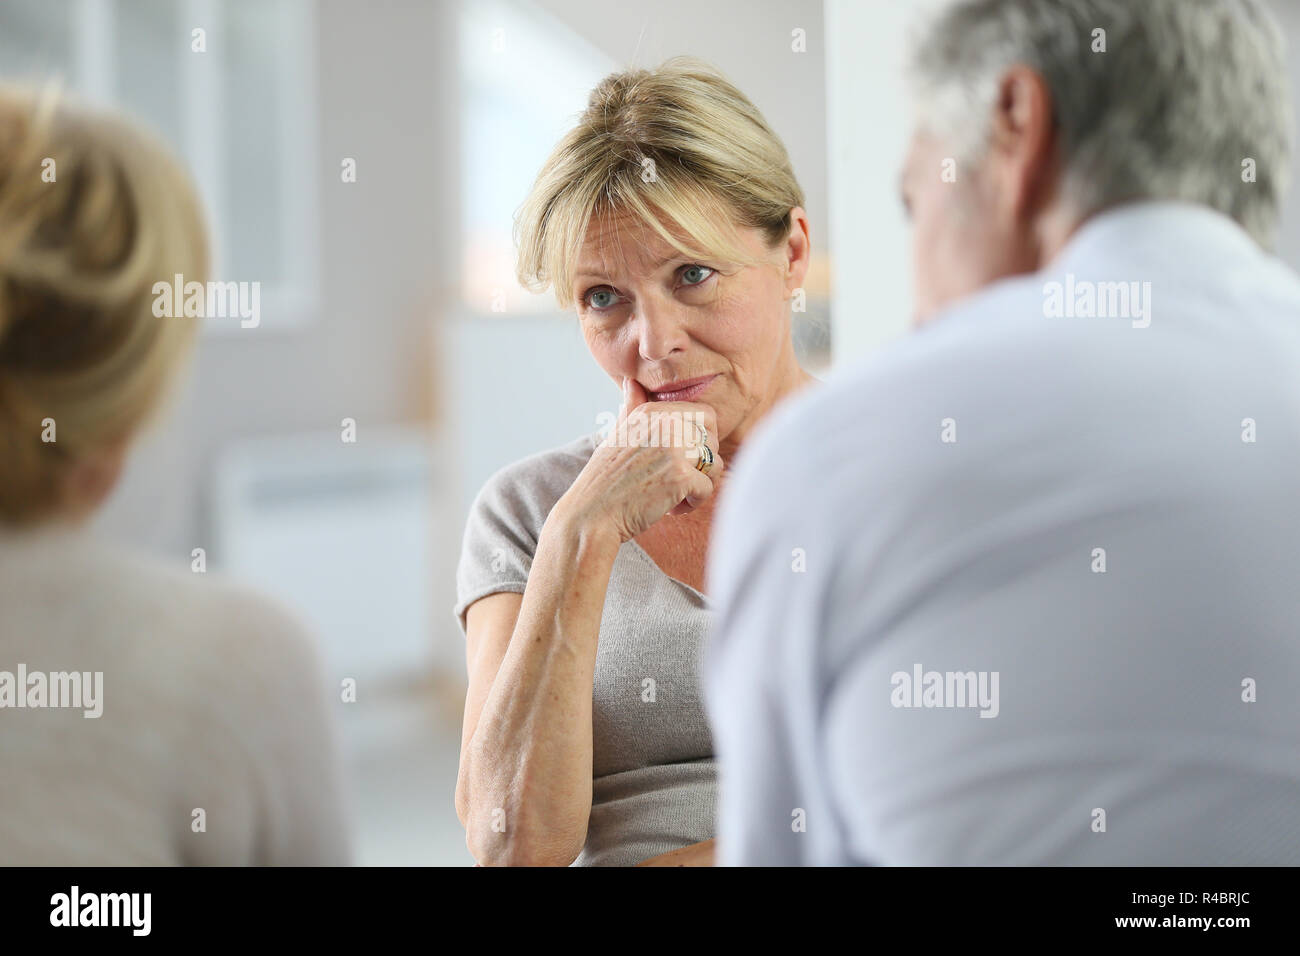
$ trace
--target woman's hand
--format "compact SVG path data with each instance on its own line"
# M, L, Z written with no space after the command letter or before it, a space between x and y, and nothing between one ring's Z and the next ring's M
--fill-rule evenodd
M644 867L655 866L713 866L715 855L715 839L708 840L652 857L635 865Z
M624 399L617 422L556 507L579 519L613 527L621 543L637 537L667 514L685 514L712 497L725 465L717 451L718 436L715 411L706 404L690 402L650 402L636 379L624 378ZM694 422L708 430L707 443L715 458L708 475L698 470L699 431Z

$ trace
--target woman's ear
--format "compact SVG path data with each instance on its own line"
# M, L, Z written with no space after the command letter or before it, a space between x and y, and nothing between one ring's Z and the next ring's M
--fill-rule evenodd
M801 207L794 207L790 213L791 222L790 231L785 244L784 278L784 299L789 300L797 289L803 287L805 279L810 263L811 247L809 223L805 210Z

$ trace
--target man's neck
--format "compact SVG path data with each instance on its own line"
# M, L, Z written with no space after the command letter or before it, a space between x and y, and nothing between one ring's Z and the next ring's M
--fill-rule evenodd
M1052 211L1040 219L1037 230L1039 251L1037 269L1041 270L1051 264L1067 246L1073 237L1090 217L1082 216L1059 203Z

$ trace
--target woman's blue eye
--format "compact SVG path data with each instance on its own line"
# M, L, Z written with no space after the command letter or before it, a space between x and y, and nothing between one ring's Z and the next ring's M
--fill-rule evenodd
M598 289L588 294L588 304L594 308L601 309L607 308L613 303L603 304L594 301L595 297L603 295L614 296L610 290Z
M686 285L697 285L708 279L712 275L713 270L707 267L696 265L690 265L684 269L682 274L684 279L692 273L697 272L705 273L698 279L693 281L687 280Z

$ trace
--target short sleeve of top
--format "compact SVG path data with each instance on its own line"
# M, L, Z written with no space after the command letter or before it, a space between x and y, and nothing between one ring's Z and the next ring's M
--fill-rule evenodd
M470 605L489 594L500 592L524 593L541 530L553 506L570 487L594 451L601 435L592 432L560 447L529 456L504 467L491 476L477 494L468 512L457 571L457 599L453 611L463 632L467 632L466 613Z

